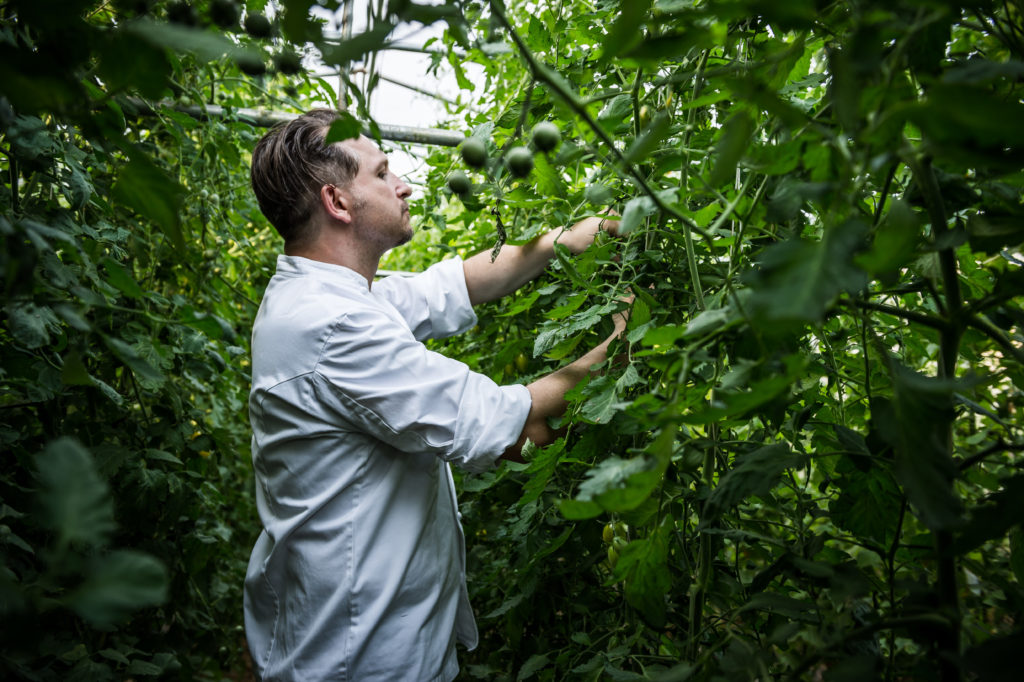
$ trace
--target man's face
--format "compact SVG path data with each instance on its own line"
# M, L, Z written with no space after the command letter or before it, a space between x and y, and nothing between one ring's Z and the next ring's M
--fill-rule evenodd
M366 240L380 248L381 252L409 241L413 235L406 198L411 194L411 187L389 170L387 156L370 140L364 136L341 142L357 155L359 162L359 171L345 189L352 199L353 225Z

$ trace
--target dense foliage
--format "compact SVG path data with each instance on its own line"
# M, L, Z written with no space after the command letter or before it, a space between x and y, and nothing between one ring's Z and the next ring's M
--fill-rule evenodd
M386 267L415 270L445 255L500 247L610 207L622 213L623 234L575 258L562 251L545 278L481 312L477 330L437 346L502 382L527 382L602 338L619 298L636 295L628 333L606 371L573 391L565 438L491 474L460 479L470 576L483 642L462 659L465 679L860 680L1014 678L1024 609L1021 448L1024 126L1024 25L1017 2L967 1L566 0L541 2L371 2L369 31L340 43L307 16L310 0L284 1L276 14L259 2L117 2L15 0L0 7L3 325L0 329L0 428L7 465L0 477L0 599L4 676L43 680L243 675L239 588L255 528L248 460L246 347L249 326L278 245L247 189L247 153L260 133L236 111L253 105L295 111L332 99L324 83L295 71L304 45L338 66L382 48L399 19L444 23L444 38L424 46L464 89L445 124L472 136L462 150L432 149L413 243L390 254ZM365 116L374 80L348 89L353 109ZM225 115L197 120L181 111L215 103ZM483 70L476 85L464 76L469 61Z

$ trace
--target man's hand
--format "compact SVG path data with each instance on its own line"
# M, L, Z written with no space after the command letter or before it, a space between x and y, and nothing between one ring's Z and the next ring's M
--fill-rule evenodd
M497 299L511 293L543 272L554 255L554 244L557 242L565 246L575 255L590 247L599 231L605 231L614 236L618 234L619 221L614 218L617 214L610 210L602 215L585 218L569 228L552 230L523 245L505 245L493 263L488 252L479 253L465 260L463 264L465 277L470 300L473 305Z
M594 367L606 361L609 346L624 333L628 322L634 297L630 295L620 300L628 305L625 309L613 313L614 331L604 341L570 364L540 378L527 386L531 396L531 408L517 443L506 450L502 457L514 461L521 461L521 450L528 439L539 446L545 446L553 442L561 433L548 425L548 419L563 415L568 405L564 395L589 374L595 373Z
M588 217L576 223L556 236L556 241L564 245L574 254L579 254L591 245L599 232L604 231L613 236L618 236L619 221L613 218L619 215L610 209L602 215Z

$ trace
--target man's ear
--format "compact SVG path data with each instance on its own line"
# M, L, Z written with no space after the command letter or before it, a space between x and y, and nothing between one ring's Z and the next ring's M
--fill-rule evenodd
M328 184L321 187L320 194L321 205L329 217L347 224L352 222L352 216L351 209L353 205L352 199L346 191L333 185Z

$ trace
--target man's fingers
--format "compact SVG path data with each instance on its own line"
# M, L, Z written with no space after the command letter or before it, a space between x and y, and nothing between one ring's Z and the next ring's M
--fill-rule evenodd
M618 236L620 221L613 218L620 216L614 209L608 208L603 213L599 224L598 229L608 232L611 236Z

